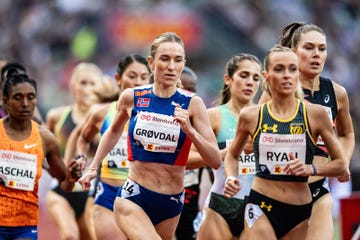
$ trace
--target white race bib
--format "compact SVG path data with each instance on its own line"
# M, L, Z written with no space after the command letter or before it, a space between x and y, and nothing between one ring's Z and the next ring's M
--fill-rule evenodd
M37 171L37 155L18 152L7 150L0 150L0 177L2 181L7 187L22 190L33 191L34 189L35 182Z

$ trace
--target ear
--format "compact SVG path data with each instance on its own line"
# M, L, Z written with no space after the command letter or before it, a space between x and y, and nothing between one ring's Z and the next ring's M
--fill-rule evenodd
M267 81L267 77L268 75L266 71L262 71L262 74L264 81Z
M117 84L120 88L121 84L121 79L119 74L117 72L115 75L115 79L117 83Z
M225 74L224 77L224 82L226 85L230 85L231 83L231 78L229 74Z
M154 70L153 57L152 56L148 56L147 59L149 66L152 72Z

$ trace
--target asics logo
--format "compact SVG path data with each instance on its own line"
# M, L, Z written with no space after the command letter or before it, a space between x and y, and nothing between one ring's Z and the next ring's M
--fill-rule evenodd
M324 100L325 103L328 103L330 100L330 96L327 94L326 93Z
M27 149L33 148L34 147L38 145L39 144L31 144L27 145L29 144L24 144L24 148Z
M312 195L314 198L320 193L320 189L318 187L313 193Z

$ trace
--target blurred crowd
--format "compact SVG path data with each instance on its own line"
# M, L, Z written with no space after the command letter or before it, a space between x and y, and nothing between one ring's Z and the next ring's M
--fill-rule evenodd
M358 147L360 135L359 127L360 112L356 111L356 103L360 103L360 98L357 92L360 88L360 50L360 0L319 0L315 1L297 0L246 0L242 1L232 0L219 1L209 0L108 0L101 1L81 0L33 0L29 1L15 0L1 0L0 5L0 23L1 27L0 50L0 57L9 60L19 61L28 68L30 76L38 81L39 91L38 105L44 115L50 107L62 105L69 102L68 83L70 73L74 65L81 61L93 62L106 72L112 75L115 71L114 67L121 56L131 52L147 55L150 42L146 43L146 36L158 31L171 30L171 26L180 31L180 35L189 43L188 62L197 72L199 77L199 93L206 101L206 105L211 105L222 81L223 67L226 59L236 52L252 52L263 58L262 54L277 42L280 31L283 27L291 22L298 21L315 23L324 29L328 38L328 57L323 75L343 85L348 92ZM352 163L352 169L360 169L360 148L356 147ZM142 28L136 28L140 21ZM141 35L142 39L138 38L137 34Z

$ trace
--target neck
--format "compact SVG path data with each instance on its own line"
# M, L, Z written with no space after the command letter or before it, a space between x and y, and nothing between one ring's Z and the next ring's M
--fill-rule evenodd
M320 84L320 76L318 75L313 78L310 78L303 75L300 75L300 79L302 86L303 89L307 89L311 91L311 93L312 93L319 90Z
M31 128L31 119L27 120L18 120L10 117L6 117L4 120L4 124L8 125L10 128L20 132L21 131L27 130L27 129Z
M250 102L243 103L233 98L231 98L226 104L231 111L235 116L238 116L240 113L241 109L245 108L244 107L252 105L252 103Z
M277 116L283 119L286 119L292 116L296 108L297 104L298 103L296 98L293 96L290 97L290 96L286 98L278 96L276 97L273 96L271 100L269 102L269 107L272 113Z
M168 98L172 96L176 91L176 86L172 85L166 86L159 84L154 83L153 86L153 92L156 96L164 98Z

